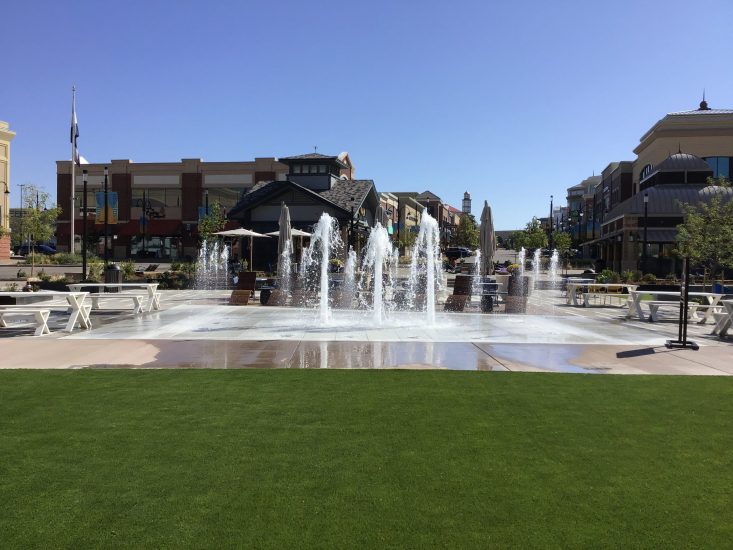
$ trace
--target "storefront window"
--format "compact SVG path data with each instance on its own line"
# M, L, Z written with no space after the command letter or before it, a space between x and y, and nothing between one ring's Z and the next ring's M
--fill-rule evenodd
M717 178L720 177L730 178L730 157L708 157L704 159L710 166L713 171L713 177Z
M243 193L247 189L240 187L236 188L208 188L208 203L210 208L216 201L223 207L225 215L231 209L238 203ZM202 193L202 200L201 205L206 206L206 189Z
M166 259L175 260L179 258L180 238L176 237L146 236L138 235L131 238L130 252L132 256L137 258Z
M131 197L131 216L134 220L139 218L144 214L149 219L181 219L181 191L177 188L137 188L133 187Z

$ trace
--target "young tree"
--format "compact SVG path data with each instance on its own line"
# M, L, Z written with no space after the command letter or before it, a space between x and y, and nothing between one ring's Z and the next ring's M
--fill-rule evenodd
M567 253L570 250L572 242L572 238L570 234L555 230L552 235L554 246L560 255Z
M531 221L527 223L524 233L524 237L522 245L526 248L533 248L533 249L546 247L548 243L547 235L540 222L536 217L533 217Z
M677 252L681 255L689 258L692 262L704 265L714 277L725 268L733 268L733 200L727 190L731 184L724 178L715 179L709 178L708 183L713 187L712 196L709 202L700 201L697 205L681 204L685 217L684 222L678 226L677 241Z
M34 245L40 243L47 241L52 238L54 234L56 221L61 211L58 206L52 206L49 201L49 194L40 190L36 185L26 185L22 203L24 208L23 215L23 232L30 237L31 269L31 276L33 275L35 260Z
M572 243L572 238L570 234L556 230L552 235L554 246L557 250L559 255L563 260L563 267L567 270L567 265L570 255L570 251Z
M461 216L455 240L456 245L463 246L473 249L478 248L480 239L479 236L479 230L473 216L469 214Z
M219 202L217 201L210 206L209 211L199 222L198 227L198 232L203 242L210 240L213 234L222 230L226 224L226 220L223 215L223 210Z

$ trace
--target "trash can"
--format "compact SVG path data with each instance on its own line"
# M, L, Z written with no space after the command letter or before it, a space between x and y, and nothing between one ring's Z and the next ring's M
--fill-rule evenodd
M122 273L119 265L113 263L109 263L105 269L104 283L122 283ZM117 292L121 289L117 288L105 288L106 292Z

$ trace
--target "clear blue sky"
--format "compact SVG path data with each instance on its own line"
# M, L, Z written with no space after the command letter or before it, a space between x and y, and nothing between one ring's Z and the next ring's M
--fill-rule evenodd
M68 159L71 86L76 85L81 154L93 163L128 157L137 162L175 161L188 156L212 161L249 160L256 156L285 156L313 151L335 154L349 150L360 177L373 179L380 191L429 189L459 208L463 191L471 191L476 216L485 198L493 207L497 230L521 226L534 215L547 215L550 194L563 198L565 189L616 160L634 159L632 150L643 133L667 112L696 108L704 86L711 108L733 108L733 73L730 62L733 1L568 2L317 1L155 1L96 2L5 0L0 13L7 55L3 60L0 93L0 117L18 133L12 147L13 206L18 202L17 184L34 182L55 194L55 160Z

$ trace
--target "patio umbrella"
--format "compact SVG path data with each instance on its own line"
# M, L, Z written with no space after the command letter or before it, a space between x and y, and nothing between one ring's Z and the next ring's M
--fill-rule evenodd
M490 275L493 271L493 258L495 250L495 237L491 209L486 200L480 219L481 223L480 230L480 247L481 255L480 276Z
M295 228L291 228L291 237L310 237L311 233ZM281 231L272 231L274 232L265 233L264 235L275 237L279 237Z
M295 228L291 228L291 237L299 237L300 249L300 253L302 256L303 242L303 237L311 237L311 233ZM280 237L280 231L274 231L264 234L272 237ZM296 260L301 261L297 257L298 256L296 253Z
M279 220L278 263L278 275L282 278L289 275L288 273L282 273L282 253L287 250L288 254L292 253L292 232L290 224L290 216L288 206L283 202L281 202L281 211Z
M267 238L268 236L254 231L243 228L239 228L237 229L227 230L214 233L215 235L235 237L249 237L250 241L250 256L249 269L252 270L252 258L253 238L257 237L258 238L262 237Z

